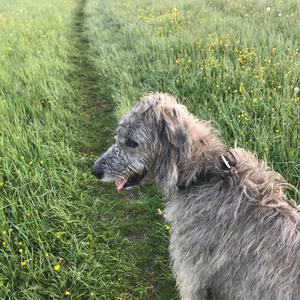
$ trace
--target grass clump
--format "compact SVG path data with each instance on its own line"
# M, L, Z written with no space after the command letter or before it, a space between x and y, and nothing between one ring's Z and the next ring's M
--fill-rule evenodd
M71 267L74 262L67 262L74 248L69 245L78 240L77 232L80 227L76 201L81 202L79 185L83 174L79 174L75 162L80 158L71 146L76 140L76 128L79 124L76 120L77 103L75 94L68 80L72 67L69 58L73 46L70 40L76 3L70 0L37 3L31 0L21 1L1 1L0 28L0 65L0 122L1 126L0 137L0 226L2 234L0 234L0 299L60 299L69 278L75 279L75 275L67 276L66 268ZM70 231L71 222L76 229ZM79 245L86 242L80 240Z

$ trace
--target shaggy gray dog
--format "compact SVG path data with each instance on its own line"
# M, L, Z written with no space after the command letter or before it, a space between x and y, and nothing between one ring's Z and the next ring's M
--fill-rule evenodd
M209 123L199 120L189 113L185 107L177 103L175 98L167 94L155 93L142 98L140 102L127 114L119 124L115 143L95 163L92 169L94 175L104 180L114 181L118 190L139 184L146 180L154 180L161 185L169 200L165 208L166 218L171 225L170 250L173 271L182 299L189 300L213 299L242 300L257 299L300 300L300 212L295 203L288 200L284 192L288 185L279 174L267 167L264 162L260 162L251 154L240 148L227 149Z

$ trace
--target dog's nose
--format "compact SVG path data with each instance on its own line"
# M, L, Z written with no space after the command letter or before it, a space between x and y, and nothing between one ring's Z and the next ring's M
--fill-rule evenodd
M91 173L95 176L100 179L103 178L104 174L104 170L100 167L95 165L91 168Z

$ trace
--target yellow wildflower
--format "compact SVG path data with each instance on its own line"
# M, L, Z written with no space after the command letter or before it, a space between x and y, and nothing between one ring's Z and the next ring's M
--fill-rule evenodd
M61 265L60 264L56 264L54 267L55 272L56 271L59 271L61 267Z
M21 241L17 243L19 244L18 245L22 246L23 244L23 242Z
M25 157L23 156L20 157L21 160L25 160Z
M241 93L245 92L245 88L242 82L240 85L239 91L240 90Z
M163 213L161 209L159 208L158 207L157 212L159 215L163 215Z
M0 187L1 189L4 185L4 182L2 181L0 181Z
M163 27L159 27L155 30L154 34L157 36L162 36L163 34Z
M7 235L7 231L5 230L3 230L2 233L3 235Z
M44 256L47 257L49 257L49 253L48 252L44 252Z
M64 294L66 295L70 295L72 293L68 290L66 290Z
M18 249L19 253L23 254L21 253L23 253L23 249L19 249L19 251Z
M165 225L165 228L168 232L171 228L170 225Z
M23 267L27 266L27 262L26 261L22 261L21 264L22 268Z

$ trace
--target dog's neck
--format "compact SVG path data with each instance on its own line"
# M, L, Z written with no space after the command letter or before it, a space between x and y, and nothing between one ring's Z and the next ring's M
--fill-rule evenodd
M203 136L200 132L198 138L196 136L191 142L191 149L189 154L186 158L186 160L178 162L178 186L188 186L192 183L196 181L203 180L205 181L219 173L220 168L223 168L227 161L225 157L226 150L224 145L215 134L212 130L208 136ZM225 161L221 159L224 157Z
M197 124L188 129L188 134L189 138L190 150L185 160L179 161L177 165L178 169L178 179L177 186L188 186L195 181L204 180L208 180L219 173L221 168L228 168L226 156L226 148L209 123L203 122L197 120Z

